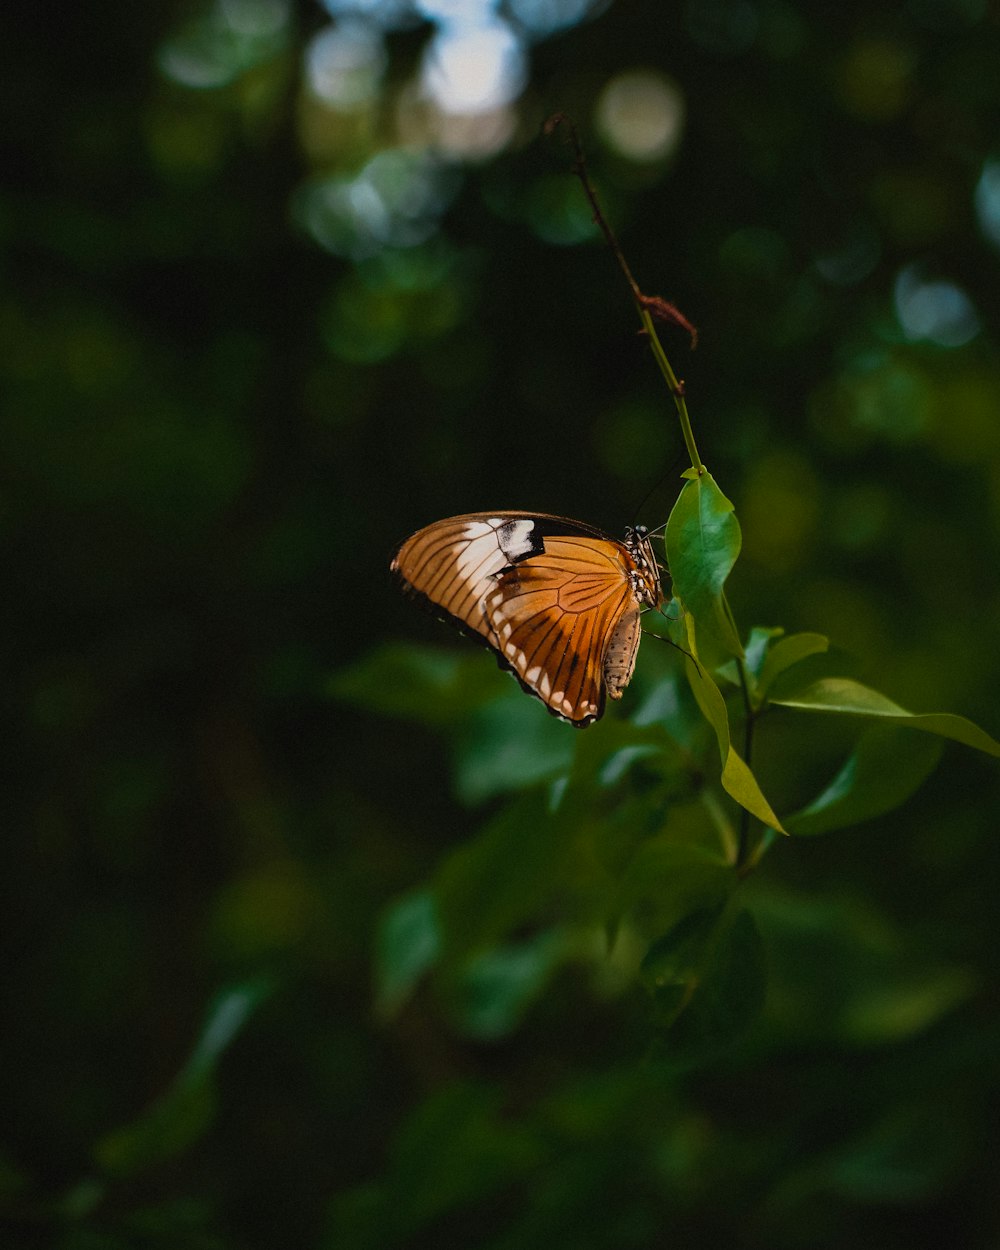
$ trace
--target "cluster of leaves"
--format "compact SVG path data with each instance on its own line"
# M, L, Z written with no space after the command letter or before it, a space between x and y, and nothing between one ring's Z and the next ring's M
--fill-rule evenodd
M652 686L630 720L609 719L582 735L554 723L531 701L495 699L479 656L456 657L410 648L386 647L335 680L337 695L383 712L436 722L452 732L458 790L467 800L516 792L473 840L450 852L428 886L391 907L382 927L378 953L379 1004L384 1015L396 1013L430 972L445 1009L461 1032L481 1040L511 1033L558 965L583 960L612 967L620 989L638 980L646 989L657 1048L669 1061L685 1065L709 1060L745 1031L764 999L763 946L739 885L781 833L808 835L836 830L882 814L902 804L933 771L946 738L1000 757L1000 744L967 719L948 713L915 715L849 675L823 635L756 627L743 645L724 593L740 549L741 533L732 505L706 470L691 469L664 532L674 596L665 614L681 662ZM812 799L778 818L753 770L751 756L759 722L776 710L853 718L862 728L851 751ZM743 752L733 742L732 720L742 722Z

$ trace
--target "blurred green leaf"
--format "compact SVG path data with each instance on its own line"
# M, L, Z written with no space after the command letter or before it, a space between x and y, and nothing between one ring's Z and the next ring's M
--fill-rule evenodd
M897 807L913 794L936 767L942 752L942 743L935 737L914 736L906 730L892 726L880 726L866 731L839 772L822 793L806 807L784 818L785 827L793 834L811 835L851 826L873 818Z
M794 1205L814 1208L834 1195L851 1203L884 1207L926 1202L952 1172L965 1144L950 1108L946 1091L933 1092L923 1103L896 1106L872 1122L867 1117L848 1134L846 1141L838 1141L817 1157L801 1159L784 1173L771 1198L777 1208Z
M742 656L743 651L723 595L724 584L737 559L741 545L740 528L731 503L721 492L711 475L706 472L686 481L668 519L664 539L674 592L697 623L699 639L706 654L711 646L718 646L729 655Z
M763 1006L766 982L762 944L751 914L743 909L733 917L727 908L707 908L693 912L650 947L642 963L641 976L653 1000L654 1021L663 1031L657 1048L661 1057L684 1064L705 1062L728 1048L745 1032Z
M511 684L511 697L498 699L474 710L465 722L454 744L454 779L457 794L465 803L478 804L496 795L518 790L568 771L581 732L548 714L536 700L525 696Z
M638 725L631 721L607 717L581 734L575 735L571 782L572 790L606 790L617 785L639 766L646 772L660 776L671 776L689 766L685 755L667 727L659 723Z
M758 700L763 703L772 684L779 675L810 656L825 653L829 647L829 640L819 633L802 632L781 639L768 651L759 674L757 693Z
M672 670L654 683L635 711L631 719L634 726L657 726L667 735L675 750L682 748L692 752L704 738L705 720L678 661ZM672 640L686 647L686 623L682 623L683 611L677 603L677 621L671 622L671 634L677 635ZM670 647L660 649L671 653L671 662L682 660L681 653ZM578 749L578 760L584 748L582 744ZM589 741L589 732L583 742Z
M429 891L418 891L399 900L389 908L379 927L376 946L376 999L379 1012L384 1016L394 1015L410 996L423 976L436 962L440 953L442 941L434 897Z
M668 1028L685 1008L698 987L703 969L706 965L724 909L723 905L700 908L686 915L667 932L650 945L640 967L640 978L653 999L655 1023L662 1028Z
M399 643L386 643L370 652L355 664L331 677L328 688L331 696L376 712L426 724L447 725L502 694L505 688L495 668L481 651L472 648L468 653Z
M728 899L737 884L736 875L718 853L689 842L674 842L662 837L649 840L641 844L622 874L620 892L616 902L617 914L625 917L647 940L679 923L684 916L701 912L717 912Z
M576 821L567 812L551 813L546 793L536 789L521 796L496 815L475 838L455 849L439 868L432 885L442 928L445 956L450 960L460 960L499 944L515 929L540 917L545 903L558 896L563 881L574 872L573 851L577 837Z
M103 1172L120 1179L130 1177L159 1166L190 1148L207 1132L214 1118L216 1106L215 1091L210 1081L177 1084L132 1125L105 1134L94 1146L94 1160Z
M782 627L767 627L755 626L751 629L745 649L745 664L753 676L759 678L762 667L776 639L781 639L785 632Z
M215 1114L214 1075L223 1054L271 990L270 981L258 978L221 991L211 1004L201 1032L189 1058L166 1093L133 1123L104 1135L94 1146L94 1158L102 1170L118 1177L129 1177L158 1166L188 1149L209 1129Z
M828 678L819 680L796 691L783 692L781 697L772 697L772 703L802 710L872 717L954 740L1000 758L1000 744L972 722L963 717L948 713L915 714L907 711L878 692L856 681L846 678Z
M505 945L474 955L457 976L449 995L452 1016L463 1034L482 1040L494 1040L508 1035L517 1027L532 1001L537 997L566 950L566 939L560 931L548 930L524 941Z
M949 1120L946 1105L900 1108L882 1119L828 1160L831 1187L850 1198L866 1203L902 1203L920 1201L934 1192L954 1166L960 1146Z
M767 940L771 973L767 1013L772 1027L790 1041L846 1044L854 1048L895 1043L928 1029L970 995L976 983L965 968L949 964L914 942L886 916L859 899L844 896L799 898L760 888L754 890L753 907L755 918Z
M383 1182L377 1186L363 1185L334 1200L327 1231L330 1246L386 1247L405 1244L437 1217L502 1190L537 1167L545 1155L536 1134L501 1111L501 1091L470 1084L451 1084L420 1102L402 1126L393 1146Z

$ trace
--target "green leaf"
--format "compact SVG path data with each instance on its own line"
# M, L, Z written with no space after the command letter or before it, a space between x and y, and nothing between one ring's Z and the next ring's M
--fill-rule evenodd
M784 633L783 627L765 627L755 626L751 630L745 650L745 664L750 675L755 679L759 679L763 666L775 639L781 638Z
M426 972L436 963L441 951L442 939L434 897L429 891L419 891L397 901L386 913L379 928L376 947L377 1010L385 1017L395 1014L408 999Z
M622 874L617 906L618 914L627 918L635 929L648 939L673 927L686 915L700 911L718 912L728 899L737 884L736 874L717 852L690 842L674 842L657 836L642 843Z
M677 743L663 724L638 725L630 721L604 719L584 734L575 734L573 743L575 750L570 784L576 789L604 789L617 785L638 762L645 761L645 768L659 775L676 773L681 766L681 753Z
M640 974L653 1000L654 1017L663 1031L658 1052L665 1059L686 1064L707 1061L729 1047L747 1028L763 1006L766 980L761 940L749 911L741 910L732 918L725 909L705 909L692 913L649 948Z
M327 688L333 697L386 715L433 724L448 724L504 693L508 689L496 668L481 651L473 648L466 652L395 643L390 643L374 649L352 666L333 675Z
M731 742L726 704L722 693L702 664L688 657L685 660L685 668L690 685L703 715L715 731L722 763L721 783L726 792L742 806L769 826L784 833L782 826L763 794L750 768L734 749ZM688 620L689 640L692 655L697 655L695 644L693 623Z
M896 1044L934 1025L976 990L976 980L968 969L943 963L932 942L914 940L914 931L899 929L887 915L864 900L839 893L832 897L784 895L758 881L754 894L754 915L767 940L770 966L769 1020L791 1043L866 1047L881 1043Z
M221 991L211 1004L200 1034L187 1061L168 1090L132 1123L104 1135L94 1146L95 1161L106 1172L118 1177L129 1177L161 1164L182 1153L202 1137L213 1121L215 1109L214 1074L222 1055L263 1000L271 991L271 984L263 979L255 979Z
M391 1219L399 1233L410 1233L440 1215L510 1186L518 1176L528 1174L539 1165L539 1145L533 1133L502 1108L502 1090L470 1085L449 1085L422 1102L403 1125L392 1148L386 1174ZM406 1237L387 1238L383 1245L401 1245Z
M905 730L892 725L870 728L861 737L855 749L831 783L811 804L785 819L785 826L792 834L811 835L855 825L896 808L914 793L936 766L942 751L942 743L934 737L915 737Z
M474 956L460 973L451 992L452 1012L461 1031L467 1035L482 1040L495 1040L508 1035L517 1027L531 1003L539 994L567 949L562 932L548 930L522 942L505 945Z
M723 906L696 909L687 915L650 946L640 966L640 979L653 999L655 1021L661 1027L669 1027L686 1007L696 990L723 912Z
M751 630L746 646L743 667L748 689L755 706L760 702L756 698L758 678L773 639L781 637L785 631L780 627L771 628L755 626ZM738 660L731 659L714 669L715 676L723 678L735 687L742 686Z
M830 641L820 633L802 632L781 639L769 650L759 674L757 696L760 703L764 703L768 691L778 676L807 657L827 652Z
M664 538L674 593L697 623L703 648L713 644L729 655L742 656L743 651L722 589L741 549L741 533L731 502L725 497L710 474L706 472L687 480L670 514Z
M521 925L535 921L563 882L574 870L572 851L577 838L577 823L573 815L551 813L545 792L538 790L527 792L493 818L475 838L455 849L439 868L432 886L442 928L445 955L451 962L495 946Z
M915 714L907 711L880 693L856 681L846 678L827 678L816 681L797 691L786 692L771 701L776 704L802 710L872 717L954 740L1000 758L1000 744L972 722L963 717L947 713Z
M703 735L704 719L695 701L689 683L679 669L675 669L655 683L632 717L632 723L637 727L655 726L665 735L674 752L680 747L692 752ZM686 647L685 625L673 621L669 628L675 642ZM588 731L577 748L577 760L581 758L592 734Z
M332 1200L322 1245L360 1250L387 1250L404 1246L456 1244L440 1234L448 1221L494 1198L501 1204L524 1178L535 1177L549 1155L543 1137L503 1104L503 1091L497 1081L490 1087L485 1083L449 1083L417 1102L389 1147L381 1178L338 1193Z
M534 783L567 772L572 763L574 751L581 736L579 731L545 713L536 700L522 696L510 682L513 698L496 700L474 711L468 718L454 744L454 783L459 799L473 806L499 794L523 790ZM595 725L590 734L601 728Z

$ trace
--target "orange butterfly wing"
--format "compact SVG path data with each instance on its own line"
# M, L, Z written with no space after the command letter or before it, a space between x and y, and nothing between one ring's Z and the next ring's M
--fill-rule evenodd
M624 547L613 540L573 536L547 539L544 552L502 572L484 601L484 612L498 640L497 650L526 688L539 697L552 712L577 724L587 724L602 715L605 697L605 657L616 633L631 609L638 618L638 606L629 580Z
M659 579L647 538L633 549L584 524L544 514L510 512L471 514L440 521L419 531L399 547L391 565L405 592L425 602L465 632L474 634L497 654L498 662L516 675L524 688L541 700L551 712L581 727L601 716L606 695L618 699L632 672L639 636L639 611L644 604L659 605Z

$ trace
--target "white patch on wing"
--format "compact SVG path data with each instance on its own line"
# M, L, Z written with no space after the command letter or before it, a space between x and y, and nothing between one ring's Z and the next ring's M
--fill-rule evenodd
M479 598L483 598L496 575L506 566L507 561L498 544L496 527L500 521L493 520L485 522L472 520L463 527L462 537L466 542L455 551L455 564L459 578L474 591Z
M519 520L508 520L501 525L497 532L498 543L507 559L512 563L529 555L537 549L536 544L531 541L534 528L534 521L530 519Z

